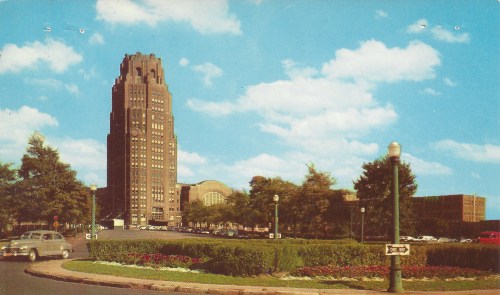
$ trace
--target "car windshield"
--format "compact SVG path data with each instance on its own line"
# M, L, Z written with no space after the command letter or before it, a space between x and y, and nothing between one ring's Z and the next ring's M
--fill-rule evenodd
M28 233L24 233L20 238L21 240L28 239L38 239L40 238L40 234L38 233L34 233L26 232Z

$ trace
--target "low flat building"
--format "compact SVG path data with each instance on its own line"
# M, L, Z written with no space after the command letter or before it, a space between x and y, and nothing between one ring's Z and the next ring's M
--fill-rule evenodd
M479 222L485 220L486 198L474 195L456 194L458 195L446 195L436 196L414 197L413 199L414 209L417 217L419 220L432 219L439 219L446 220L449 222Z

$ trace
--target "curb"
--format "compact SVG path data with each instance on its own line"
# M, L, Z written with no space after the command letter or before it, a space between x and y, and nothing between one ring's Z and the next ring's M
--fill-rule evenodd
M386 292L380 292L368 290L313 290L290 288L286 288L291 290L282 290L278 287L238 286L226 285L212 285L192 283L184 283L168 281L158 281L142 279L123 278L106 275L97 275L66 270L61 267L63 260L49 260L49 261L30 264L25 270L25 273L37 277L66 282L120 288L127 288L171 292L180 292L198 294L216 294L239 295L251 294L260 295L322 295L345 294L378 294Z
M33 263L26 267L25 272L33 276L43 278L66 282L93 285L109 287L139 289L168 292L179 292L195 294L254 295L330 295L363 294L387 294L387 291L364 290L348 289L310 289L250 286L222 285L217 285L168 281L162 281L121 277L109 275L103 275L86 273L67 270L62 267L63 262L70 260L49 260L41 262ZM500 289L495 290L444 291L405 291L406 294L411 294L440 295L444 294L477 295L500 295Z

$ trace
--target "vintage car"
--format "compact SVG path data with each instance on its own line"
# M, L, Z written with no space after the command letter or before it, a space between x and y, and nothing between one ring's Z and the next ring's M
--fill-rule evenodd
M34 262L38 257L47 256L58 256L64 259L68 258L70 253L72 252L72 247L64 238L60 233L54 231L40 230L36 230L34 231L29 231L20 236L19 240L13 240L7 245L1 248L0 254L5 258L22 256L27 257L29 261Z
M484 231L486 232L481 232L478 238L478 242L481 244L489 244L500 245L500 232L488 231Z

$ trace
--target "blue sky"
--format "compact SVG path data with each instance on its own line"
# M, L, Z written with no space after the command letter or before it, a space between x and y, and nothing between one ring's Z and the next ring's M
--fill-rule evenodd
M282 0L198 1L124 0L116 1L0 0L0 161L18 164L25 151L28 138L35 129L45 135L49 144L58 148L62 159L78 172L78 177L87 184L106 185L106 145L111 107L111 89L125 53L154 53L163 60L166 81L173 96L175 127L179 145L179 182L194 183L209 179L219 180L234 188L247 188L252 175L281 176L300 185L307 171L306 164L314 163L319 170L330 172L337 180L336 188L352 189L352 181L359 177L362 164L384 155L390 142L396 140L402 144L402 159L410 164L417 177L418 196L449 194L476 194L487 198L487 219L500 219L500 40L499 36L500 2L496 0L468 1L330 1Z

